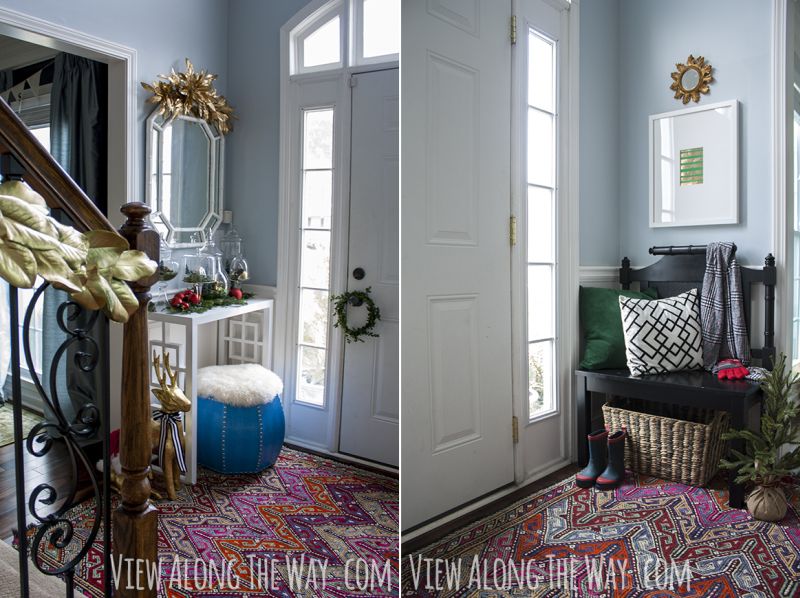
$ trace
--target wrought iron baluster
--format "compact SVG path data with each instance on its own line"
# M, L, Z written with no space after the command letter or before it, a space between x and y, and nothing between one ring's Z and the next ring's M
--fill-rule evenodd
M20 595L24 598L29 597L29 587L27 553L28 544L26 532L27 524L25 498L25 488L21 394L20 361L19 330L19 313L18 292L16 287L9 285L9 300L10 318L12 390L13 412L15 475L18 539L20 590Z
M30 494L27 507L39 526L30 544L31 559L38 570L49 575L64 575L67 598L74 596L74 583L75 569L91 548L98 535L101 522L105 523L104 537L105 592L111 596L110 554L110 521L109 398L107 379L99 391L103 409L102 424L100 411L95 403L83 404L72 423L68 421L61 407L58 391L58 372L62 359L70 347L75 346L74 365L83 372L92 372L101 362L108 372L108 355L100 355L98 344L90 334L101 314L92 311L84 327L73 325L84 311L78 304L67 299L57 308L56 323L66 338L55 351L50 370L48 393L35 369L31 350L30 329L36 305L43 297L50 283L44 283L35 291L26 311L23 326L23 351L33 384L44 402L55 416L56 422L43 421L35 426L28 436L26 444L28 452L35 457L42 457L50 451L54 443L51 433L57 434L63 441L70 457L71 477L67 495L57 510L47 514L39 513L39 505L51 506L60 499L55 488L49 483L42 483L35 487ZM78 488L79 462L87 470L94 495L94 523L84 544L68 561L56 568L47 568L40 558L40 547L43 540L66 553L74 538L74 528L66 513L73 507ZM95 468L78 441L92 436L99 428L103 431L104 486L101 494L98 476ZM18 502L22 499L24 519L24 483L21 493L18 485ZM21 527L20 537L25 536L25 528Z

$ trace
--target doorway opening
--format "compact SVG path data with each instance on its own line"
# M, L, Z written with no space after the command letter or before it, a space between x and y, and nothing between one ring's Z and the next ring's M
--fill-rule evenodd
M124 220L119 210L122 205L139 197L136 100L136 50L11 10L0 8L0 35L8 38L18 45L22 42L27 45L31 55L45 54L50 55L62 52L85 58L107 65L108 112L107 153L107 208L109 220L116 226L120 226ZM111 427L119 427L120 419L122 326L110 326L109 337Z

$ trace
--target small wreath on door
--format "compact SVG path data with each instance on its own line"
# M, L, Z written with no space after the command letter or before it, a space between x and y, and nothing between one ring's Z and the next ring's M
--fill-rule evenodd
M372 331L380 318L380 311L370 296L371 287L367 287L364 291L350 291L330 297L333 303L336 319L334 326L343 330L346 342L364 342L363 336L376 337L380 336ZM357 328L352 328L348 325L347 312L348 305L356 306L366 306L368 316L365 324Z

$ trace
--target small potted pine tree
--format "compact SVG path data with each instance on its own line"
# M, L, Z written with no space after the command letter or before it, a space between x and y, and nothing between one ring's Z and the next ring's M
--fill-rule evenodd
M800 406L795 397L799 378L797 374L786 368L786 356L781 354L774 368L761 383L765 398L760 431L742 430L731 430L723 435L723 439L730 440L737 439L745 441L746 453L732 450L733 460L722 459L721 466L727 469L739 469L736 479L737 483L747 483L755 485L747 500L748 511L757 519L765 521L779 521L785 516L787 509L787 499L783 488L795 484L794 471L800 468Z

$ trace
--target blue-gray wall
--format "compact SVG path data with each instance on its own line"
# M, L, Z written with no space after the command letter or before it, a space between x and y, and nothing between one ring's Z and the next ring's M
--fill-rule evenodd
M280 28L306 4L309 0L231 0L229 5L228 38L228 94L239 118L226 141L226 207L234 211L234 224L244 238L244 251L249 263L252 284L275 285L277 278L277 244L279 196L280 54Z
M585 266L612 265L619 261L619 215L619 172L616 154L619 146L619 113L618 106L620 97L618 76L619 46L619 0L588 0L581 3L580 50L580 131L579 166L580 202L579 206L580 230L580 265Z
M62 0L0 0L0 7L11 9L109 41L137 49L138 81L150 81L174 67L183 68L184 58L188 57L196 66L220 75L215 86L225 94L227 82L228 2L224 0L141 0L130 1L70 0L67 4ZM153 106L145 103L149 93L140 88L136 91L139 118L138 139L140 190L144 193L144 175L145 121ZM143 197L128 200L145 201Z
M614 0L584 0L581 4L581 265L598 265L610 255L609 240L618 237L616 258L603 264L614 265L627 254L636 265L653 261L646 251L652 245L703 243L712 240L736 241L742 262L759 263L770 249L772 232L771 163L771 86L770 82L771 4L760 0L618 0L618 9ZM670 74L690 53L704 56L714 67L715 80L709 95L701 97L701 104L733 99L740 100L740 224L727 226L685 227L650 229L648 211L648 115L682 108L669 89ZM611 57L608 50L617 29L619 41ZM606 173L612 159L617 162L617 174ZM602 214L618 214L619 224L610 222ZM618 15L619 23L608 22L611 14Z

